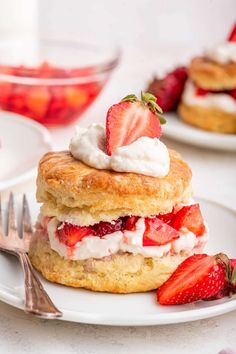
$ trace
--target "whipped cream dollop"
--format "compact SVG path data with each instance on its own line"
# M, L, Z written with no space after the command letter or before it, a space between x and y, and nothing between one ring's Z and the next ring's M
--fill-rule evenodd
M90 236L85 237L74 246L72 250L63 243L59 241L58 237L56 235L56 229L60 223L56 218L52 218L47 226L47 229L51 248L61 256L68 259L75 260L83 260L91 258L95 258L99 259L105 257L110 256L119 252L128 252L134 254L140 254L145 257L162 257L170 252L175 253L179 253L183 251L190 255L193 251L196 253L201 252L208 239L208 235L207 233L202 236L198 237L196 235L185 228L181 229L179 238L162 246L143 246L143 236L145 229L145 222L144 218L140 218L136 223L136 231L117 231L111 234L106 235L102 237Z
M185 88L182 96L182 100L185 104L194 106L194 105L203 107L208 108L217 108L223 111L230 113L236 113L236 101L231 95L224 93L212 93L210 92L202 96L196 94L196 88L192 82L188 81L189 82L186 82Z
M211 48L206 49L204 53L206 57L212 60L221 64L225 64L231 62L236 62L236 42L232 42L228 41L228 42L219 43L219 44Z
M106 134L105 129L102 125L96 124L92 124L90 127L86 128L77 127L76 132L70 143L70 151L74 158L82 161L88 165L97 169L113 170L119 172L131 172L156 177L163 177L168 174L170 166L170 159L167 147L158 138L141 137L131 144L117 148L111 156L106 155Z

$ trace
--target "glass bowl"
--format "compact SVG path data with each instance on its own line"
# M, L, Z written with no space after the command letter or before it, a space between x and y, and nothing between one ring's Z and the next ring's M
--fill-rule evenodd
M119 51L116 47L109 45L99 45L88 43L80 43L50 40L20 40L15 41L0 41L0 109L15 112L31 118L43 124L56 126L69 124L75 121L91 104L102 90L109 78L113 70L117 66L119 59Z

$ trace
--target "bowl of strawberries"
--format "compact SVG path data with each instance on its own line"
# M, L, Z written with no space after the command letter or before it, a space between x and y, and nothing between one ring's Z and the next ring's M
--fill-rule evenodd
M17 113L28 117L48 126L60 126L72 123L79 118L84 111L88 108L97 97L109 79L111 74L119 61L119 50L115 47L111 45L100 45L89 43L83 43L67 42L52 40L20 40L15 41L0 41L0 109Z

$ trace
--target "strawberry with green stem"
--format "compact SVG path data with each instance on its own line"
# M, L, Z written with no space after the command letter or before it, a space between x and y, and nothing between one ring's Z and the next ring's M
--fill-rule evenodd
M189 303L201 300L214 300L227 295L231 295L236 292L236 261L234 262L230 261L226 255L222 254L218 254L214 256L210 256L206 254L197 254L187 258L184 262L181 263L170 277L157 291L157 301L163 305L176 305Z
M132 94L125 97L117 104L111 106L107 113L106 122L107 146L107 151L108 155L112 155L117 148L131 144L141 137L159 138L161 135L161 124L165 124L165 120L162 114L162 109L156 104L156 97L149 93L145 92L141 92L141 100L138 100L137 96Z

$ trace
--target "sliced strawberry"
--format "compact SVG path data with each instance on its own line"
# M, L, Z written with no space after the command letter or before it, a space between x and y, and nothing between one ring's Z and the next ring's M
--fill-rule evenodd
M133 231L137 230L136 229L136 225L135 227L137 220L138 222L139 217L135 216L131 216L126 219L128 220L125 220L124 225L124 230Z
M199 87L196 87L195 95L196 94L198 96L203 96L207 95L210 91L204 89Z
M234 90L230 90L229 93L236 101L236 89L232 89Z
M174 229L179 230L183 227L187 228L187 229L195 234L195 235L200 236L204 234L206 230L200 208L199 204L192 204L194 205L185 206L180 209L175 215L173 219L171 224Z
M56 232L57 238L58 236L59 241L70 247L74 247L77 242L81 241L84 237L94 235L94 230L90 227L82 227L68 223L65 223L63 227L59 227Z
M151 112L148 108L144 107L141 102L121 102L112 106L109 110L107 114L106 122L107 140L107 149L108 155L111 155L118 147L128 145L132 143L140 137L145 136L152 138L159 138L161 134L161 127L160 123L155 114Z
M175 214L174 215L174 211L173 209L170 213L164 214L160 214L158 215L158 219L162 220L163 222L167 224L171 224L172 220L173 219Z
M164 284L157 290L157 299L160 304L165 305L175 305L188 303L211 297L218 293L222 289L224 288L226 281L226 275L225 266L217 262L217 257L211 256L204 254L199 254L188 257L184 262L180 264L176 270Z
M222 263L225 267L226 271L226 283L223 289L222 289L210 298L203 300L216 300L226 296L232 297L232 295L236 293L236 259L230 259L224 254L221 253L217 255L218 259L218 261Z
M174 229L173 228L156 217L157 218L145 218L145 224L146 228L143 237L143 246L158 246L166 244L170 242L175 239L179 238L179 233Z
M235 23L227 39L229 40L227 41L231 41L236 42L236 23Z
M107 152L109 156L119 147L131 144L139 138L144 136L152 138L159 138L161 135L161 129L160 120L163 124L165 119L161 116L162 110L156 103L156 99L152 94L141 92L142 101L139 101L135 95L128 95L119 103L111 106L107 113L106 121L107 143Z
M96 223L93 227L93 229L96 235L97 236L101 237L105 235L110 234L114 232L122 230L123 226L123 222L121 218L118 218L118 219L110 223L111 222L104 222L102 221L97 224Z
M226 287L224 287L220 289L217 293L210 297L202 299L205 301L209 301L218 300L223 298L229 296L229 289Z

